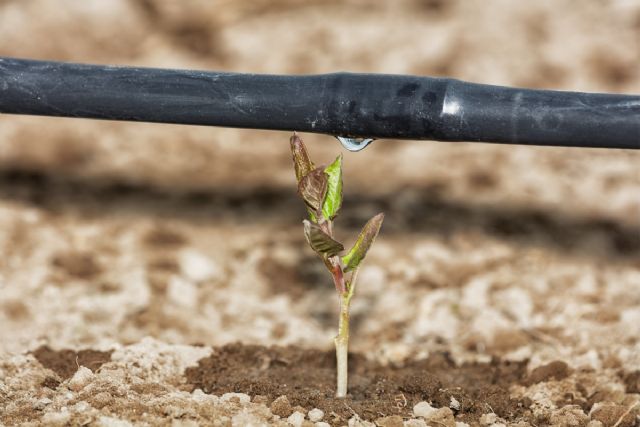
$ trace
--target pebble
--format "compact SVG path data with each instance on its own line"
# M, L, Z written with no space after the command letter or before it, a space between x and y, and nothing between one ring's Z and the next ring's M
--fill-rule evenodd
M270 409L273 414L278 416L282 418L288 417L293 411L290 402L286 396L282 395L273 401L271 405L270 404Z
M316 422L315 425L315 427L331 427L330 424L329 424L325 422Z
M183 273L189 280L196 282L200 282L218 277L221 275L221 267L210 258L198 251L191 249L181 251L179 258L180 267Z
M51 412L45 413L41 420L44 425L68 425L71 415L68 411L61 411L59 412Z
M428 403L429 402L423 401L416 404L413 409L413 412L416 417L420 417L427 418L436 410Z
M86 402L85 401L81 401L73 405L72 409L76 412L85 412L89 410L90 409L90 405Z
M301 412L295 411L287 418L287 422L293 426L296 427L301 427L305 419L305 415Z
M482 426L488 426L493 424L497 421L498 417L495 413L487 413L489 414L484 414L480 417L479 421Z
M461 406L459 401L453 397L451 397L450 400L449 408L450 408L455 411L459 411Z
M450 408L446 407L436 409L430 416L429 415L426 419L429 424L437 424L438 426L455 427L455 419L453 413Z
M455 427L455 421L452 410L448 407L438 408L433 408L428 402L422 401L415 405L413 409L414 416L424 418L430 424L437 424L440 426Z
M82 390L85 386L89 384L93 378L94 374L91 370L81 365L73 376L69 381L68 385L70 389L76 392Z
M308 412L308 416L309 420L313 422L317 422L322 420L324 416L324 412L318 408L314 408Z
M33 408L37 410L42 410L47 406L52 403L52 400L48 398L45 397L36 401L33 405Z
M404 427L428 427L425 421L421 419L411 419L404 422Z

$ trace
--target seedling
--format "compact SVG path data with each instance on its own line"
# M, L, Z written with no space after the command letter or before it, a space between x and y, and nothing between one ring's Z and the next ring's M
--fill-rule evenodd
M340 311L338 334L334 340L337 359L337 386L336 397L345 398L347 393L348 370L349 316L350 303L356 288L356 281L361 264L379 232L384 218L384 213L377 214L366 223L353 246L346 254L340 255L344 250L343 244L333 238L333 222L337 216L342 204L342 155L338 156L329 166L316 167L310 159L302 139L294 133L290 141L299 193L306 205L310 219L303 220L304 234L309 245L323 261L331 275L339 297Z

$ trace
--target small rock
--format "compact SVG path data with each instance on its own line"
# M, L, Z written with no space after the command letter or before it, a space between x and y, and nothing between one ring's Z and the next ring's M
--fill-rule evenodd
M90 409L90 405L86 402L85 401L81 401L73 405L72 409L76 412L84 413Z
M375 424L380 427L402 427L404 426L402 417L397 415L393 415L395 416L388 416L376 419Z
M309 420L313 422L317 422L322 420L324 416L324 412L321 409L315 408L308 412L308 416Z
M301 427L305 419L305 415L301 412L295 411L287 418L287 422L291 425L295 427Z
M52 403L52 400L48 398L45 397L45 398L40 399L33 404L33 408L36 410L42 410L47 406Z
M587 427L604 427L602 423L602 422L595 420L591 420L587 425Z
M61 411L59 412L51 412L45 413L41 420L45 425L57 426L58 425L68 425L70 418L70 413L67 411Z
M455 425L455 427L470 427L469 424L468 424L464 422L456 422Z
M630 405L619 405L607 402L605 403L600 402L595 404L590 413L591 419L599 421L606 427L610 427L616 425L616 427L632 427L636 425L636 418L640 412L640 405L636 402L634 408L628 412Z
M229 402L241 404L245 404L249 403L251 399L249 395L242 393L226 393L221 396L220 400L224 402Z
M329 424L325 422L316 422L315 425L315 427L331 427L330 424Z
M455 427L455 419L453 413L450 408L444 407L437 409L431 413L428 417L424 417L429 424L437 424L438 426Z
M283 418L287 417L292 414L293 410L289 402L287 397L283 395L274 400L270 406L270 409L273 414Z
M430 416L435 410L428 402L423 401L416 404L413 409L413 412L416 417L421 417L426 418Z
M189 280L196 282L200 282L218 277L221 273L221 267L209 257L199 252L192 249L187 249L180 252L179 261L183 273Z
M76 372L70 380L69 379L68 385L70 389L76 392L82 390L85 386L89 384L93 378L94 374L91 370L81 365Z
M498 417L495 413L487 413L489 414L484 414L480 417L479 421L482 426L489 426L493 424L497 421Z
M404 427L428 427L425 421L421 419L411 419L404 422Z
M450 408L455 411L459 411L461 406L459 401L454 397L453 396L450 398L450 402L449 407Z

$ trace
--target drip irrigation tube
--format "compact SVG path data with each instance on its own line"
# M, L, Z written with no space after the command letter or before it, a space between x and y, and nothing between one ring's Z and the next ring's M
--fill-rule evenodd
M493 142L498 143L640 149L640 95L605 94L522 89L471 83L450 79L412 76L340 73L302 76L244 74L181 70L105 66L0 58L0 113L120 120L311 132L347 137Z

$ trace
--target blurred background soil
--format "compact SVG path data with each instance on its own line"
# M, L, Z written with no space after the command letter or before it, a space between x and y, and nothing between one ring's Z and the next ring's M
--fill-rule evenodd
M330 280L302 237L303 204L297 199L286 132L274 132L2 115L0 125L0 422L52 420L68 404L63 393L39 389L46 370L29 353L44 344L56 349L115 351L112 362L130 375L134 357L173 357L157 380L173 391L183 380L167 380L217 346L229 343L295 345L310 349L330 350L337 320L337 304ZM572 372L560 380L511 387L513 397L528 398L550 426L570 412L584 425L591 419L612 426L628 407L633 409L621 425L633 425L640 375L640 300L640 153L622 150L572 149L384 140L357 154L345 152L345 204L336 224L338 236L350 244L368 218L381 210L387 213L383 230L361 273L354 305L352 350L380 364L397 364L446 350L456 362L500 360L526 361L529 372L552 361L564 361ZM60 3L47 0L0 0L0 55L77 62L264 73L316 73L347 71L447 76L476 82L552 89L640 93L640 0L542 0L537 2L413 0L387 2L274 0L245 1L93 0ZM317 163L330 162L343 148L330 136L302 135ZM92 403L94 421L103 415L136 421L130 411L107 411ZM568 393L595 401L585 409L566 409ZM610 405L609 418L593 415L595 404ZM32 409L41 398L52 399L49 409Z

